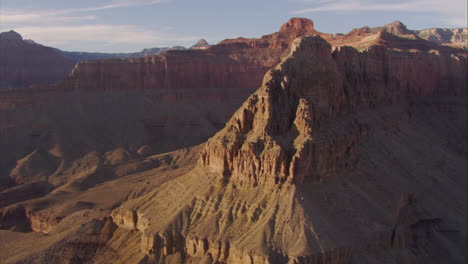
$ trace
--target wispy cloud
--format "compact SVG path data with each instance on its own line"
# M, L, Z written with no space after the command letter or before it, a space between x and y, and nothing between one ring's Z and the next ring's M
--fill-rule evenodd
M415 0L400 2L389 1L376 3L372 1L358 0L344 0L340 1L336 0L322 2L321 0L311 1L310 2L311 7L293 11L292 14L302 14L315 12L334 11L346 12L359 11L387 11L410 12L416 12L431 13L436 15L435 19L457 26L466 27L467 20L466 6L467 8L466 0L448 0L444 1L436 0Z
M3 9L0 18L0 24L18 23L35 22L33 23L42 22L40 23L49 22L65 21L88 20L96 19L96 16L84 15L72 15L76 13L82 13L127 7L131 7L151 5L167 2L170 0L138 0L134 1L117 1L104 5L100 5L88 7L59 9L26 11L25 10Z
M138 0L130 1L126 0L128 1L118 1L103 5L91 7L79 8L73 8L61 10L61 12L70 13L80 12L97 11L109 9L137 6L142 6L158 4L166 2L169 2L169 0Z
M28 38L45 45L62 48L68 50L79 50L108 51L109 47L114 50L129 51L127 47L135 47L135 51L142 48L161 46L171 46L175 44L181 45L187 43L195 42L200 37L190 36L180 36L173 34L168 30L163 29L157 30L140 26L124 24L107 23L100 18L101 13L98 11L103 11L111 9L146 6L169 2L170 0L122 0L118 1L113 1L104 5L59 9L36 10L10 9L2 9L0 17L0 30L8 30L12 29L22 34L24 38Z
M68 15L60 15L54 12L41 11L31 12L6 11L1 15L1 16L0 19L1 24L3 24L2 29L5 25L16 24L21 24L33 22L34 23L46 23L59 22L80 21L93 20L97 17L93 15L84 15L80 16Z
M53 39L53 37L58 35L67 41L74 41L91 40L101 42L124 43L149 43L160 42L183 41L194 40L198 37L176 37L160 32L149 30L141 29L135 26L129 25L98 25L60 26L38 27L32 26L15 28L26 36L35 39ZM55 43L61 43L61 40L56 40Z
M65 46L70 47L66 50L76 49L76 47L90 47L95 46L103 48L94 49L93 51L106 51L106 47L113 46L118 46L122 44L134 46L140 48L161 46L171 46L175 43L194 42L200 38L199 36L178 36L158 31L139 28L131 25L103 25L96 24L92 25L64 26L28 26L15 28L14 30L20 32L25 38L29 38L44 45L58 47Z

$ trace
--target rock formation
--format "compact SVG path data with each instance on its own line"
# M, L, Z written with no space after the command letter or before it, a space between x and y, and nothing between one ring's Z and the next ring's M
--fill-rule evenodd
M0 240L4 246L0 251L0 261L6 263L90 262L99 263L277 263L300 264L335 263L465 263L467 231L466 178L467 168L466 57L460 49L445 47L419 39L409 39L384 30L373 33L370 29L357 30L342 36L317 33L311 21L292 19L279 32L256 39L227 40L206 50L178 51L141 59L83 62L60 84L3 96L9 100L1 103L7 117L13 114L29 118L6 118L1 130L7 138L21 138L23 129L30 142L22 145L24 158L9 166L10 178L25 184L1 191ZM151 156L159 150L141 141L130 146L144 129L157 140L166 139L159 128L180 130L181 125L168 122L176 113L175 106L184 106L185 121L202 113L221 112L215 107L233 101L213 99L207 91L214 91L217 99L222 89L247 90L252 83L240 81L237 87L228 80L243 80L244 72L258 73L276 61L281 63L266 72L258 90L249 96L220 131L202 145ZM74 109L79 124L47 122L43 115L65 121L70 112L56 111L64 105ZM184 99L189 95L196 99L211 98L192 108ZM215 67L224 67L217 77L199 77ZM31 109L41 109L45 114L30 114ZM219 122L221 117L208 116L207 120ZM11 139L6 145L10 151L16 142ZM51 97L63 105L50 106ZM191 133L207 132L190 126ZM177 80L185 76L194 83ZM119 72L121 66L129 73Z
M465 50L467 49L468 33L468 28L447 29L433 28L429 29L421 30L417 32L418 36L429 41L434 42L441 45L449 45L464 48Z
M146 48L139 52L123 53L109 53L87 52L75 52L56 50L64 56L71 59L75 64L80 61L87 60L113 59L124 58L133 58L149 56L165 52L169 50L184 50L187 48L180 46L172 46L174 47L150 48Z
M165 52L169 50L181 50L185 49L184 47L158 48L145 49L140 52L128 53L101 53L79 52L68 52L38 44L31 40L24 40L20 34L14 31L9 31L0 33L0 91L11 89L24 88L34 84L53 84L65 78L70 72L76 63L83 60L98 59L123 58L140 57L152 55Z
M18 32L10 31L0 33L0 91L8 89L21 88L37 83L44 84L52 84L66 76L73 66L73 61L62 56L52 48L42 46L24 40Z
M212 45L209 45L207 41L204 39L200 39L197 43L192 46L191 49L207 49Z
M332 51L330 45L320 37L306 37L295 40L289 56L278 66L266 74L262 87L253 94L233 116L226 126L203 146L200 155L199 166L140 197L126 202L111 213L113 220L120 228L141 234L142 261L152 263L188 262L223 263L382 263L437 263L447 261L462 263L466 256L461 248L466 234L463 217L446 211L442 202L431 197L448 201L447 193L435 185L424 182L435 177L450 167L457 170L451 179L460 184L466 184L463 161L467 151L454 147L461 142L466 149L466 140L462 139L467 127L463 123L466 93L464 72L466 68L464 60L437 55L402 53L376 46L363 53L348 47ZM454 206L462 210L466 193L448 180L440 179L443 189L453 188ZM439 166L429 161L440 154L448 149L457 164ZM434 152L416 157L425 146L408 143L423 138L434 143ZM454 119L442 130L435 125L441 116L453 115ZM433 75L431 80L416 77L422 73L410 72L406 67L428 72L424 76ZM435 169L434 173L424 174L428 166ZM448 134L458 139L448 143ZM429 188L431 194L425 194L423 188ZM460 131L449 129L454 124ZM429 132L423 136L416 131ZM403 81L407 77L411 84ZM449 234L455 229L456 235Z
M351 124L347 135L322 136L313 132L324 126L327 120L364 108L370 108L380 105L392 104L416 96L466 96L466 91L464 75L465 61L455 58L434 56L429 54L402 54L390 51L380 46L374 46L362 53L348 47L338 48L332 54L330 44L319 37L296 40L289 57L278 67L267 74L260 89L250 97L234 115L223 130L208 141L206 149L202 154L202 164L227 177L257 184L269 183L300 182L307 180L320 180L335 173L344 167L354 167L358 160L358 147L361 137L367 133L367 128L359 123Z
M231 40L204 50L170 51L163 54L141 58L81 61L77 64L66 79L55 85L49 86L36 85L31 88L18 91L7 92L0 95L0 106L5 115L0 117L0 143L4 146L0 151L0 170L6 175L18 160L29 154L38 147L57 150L60 157L71 161L80 156L95 150L106 152L122 146L128 149L149 145L156 154L202 143L224 126L229 117L252 92L259 86L266 71L277 64L286 53L293 38L301 32L309 32L311 28L299 29L284 26L282 31L257 40ZM118 131L113 133L109 139L109 131ZM256 41L267 44L256 45ZM10 120L19 120L12 124ZM312 24L310 20L305 25Z
M255 39L238 38L225 40L204 50L168 51L162 54L140 58L81 61L76 65L67 78L55 85L47 86L36 85L29 89L0 94L0 106L6 115L0 117L0 141L3 147L0 151L0 171L7 175L16 162L39 147L57 150L57 155L72 160L91 151L97 150L105 152L121 147L136 150L143 145L149 145L155 154L202 143L222 127L234 111L260 85L267 70L275 66L288 54L290 45L296 37L306 35L319 35L331 44L332 48L350 46L363 50L375 45L384 46L388 49L418 53L428 52L451 55L463 56L463 50L441 46L424 40L392 35L384 28L393 28L400 33L407 29L400 23L393 23L379 29L362 28L341 36L322 33L315 31L312 20L293 18L282 26L278 32ZM118 131L110 140L107 131ZM72 125L68 120L76 120Z

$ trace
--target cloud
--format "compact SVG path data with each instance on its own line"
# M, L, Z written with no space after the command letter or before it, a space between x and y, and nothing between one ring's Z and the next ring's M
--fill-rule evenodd
M448 0L444 1L436 0L415 0L400 2L389 1L376 3L371 1L355 0L346 0L342 1L334 0L320 3L316 2L316 7L307 8L293 11L292 14L302 14L315 12L334 11L346 12L359 11L385 11L408 12L415 12L432 13L437 15L436 19L453 25L465 27L467 22L466 4L466 0Z
M71 13L78 12L98 11L102 10L118 8L127 7L138 6L142 6L158 4L170 1L168 0L135 0L133 1L118 1L105 5L91 7L81 8L77 8L65 9L61 11L64 12Z
M179 36L153 30L143 29L130 25L107 25L93 24L93 25L61 26L27 26L14 28L14 30L22 34L24 38L32 39L39 43L49 46L60 47L69 47L68 50L77 48L74 47L90 47L92 46L103 47L101 51L106 51L105 47L112 46L118 46L122 44L129 45L141 48L150 47L154 47L171 46L175 43L192 43L199 39L199 36ZM99 52L99 49L94 50Z
M140 7L168 2L170 0L118 0L106 4L84 7L79 7L60 9L32 10L18 9L1 9L0 22L0 31L8 30L12 29L22 34L24 38L28 38L45 45L72 50L83 50L108 51L107 48L120 49L123 51L134 51L140 48L162 46L171 46L176 43L181 45L188 43L193 43L199 37L183 37L168 33L168 30L158 31L130 25L107 24L106 22L99 19L100 11L119 8Z
M6 14L2 14L0 18L1 24L5 25L17 23L24 23L33 22L37 23L58 22L64 22L77 21L92 20L96 19L96 16L89 15L81 16L61 16L54 13L46 12L32 12L28 13L12 12L6 12Z
M3 9L0 18L0 24L5 25L15 23L25 23L30 22L34 23L59 22L87 20L91 20L96 19L96 16L85 15L81 16L72 15L71 14L106 10L110 9L151 5L168 2L170 0L135 0L133 1L115 1L108 4L88 7L78 8L57 9L47 10L29 11L10 9Z

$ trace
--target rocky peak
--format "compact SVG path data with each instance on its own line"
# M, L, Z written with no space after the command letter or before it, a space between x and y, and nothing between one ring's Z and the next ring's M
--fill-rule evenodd
M291 18L290 20L282 25L280 29L280 32L289 31L301 32L314 31L314 25L312 20L305 18Z
M402 22L397 20L384 26L384 30L394 35L407 35L412 34L412 31L408 30L406 26Z
M266 74L262 85L242 106L233 116L223 129L207 142L200 158L200 164L238 184L274 184L301 183L305 181L320 181L343 170L352 170L357 168L359 159L359 142L367 134L368 126L351 120L344 122L344 131L326 128L327 122L358 109L380 106L405 100L406 96L432 96L436 94L463 94L465 87L459 76L464 76L460 60L422 55L417 58L406 57L388 50L383 46L372 46L362 53L350 47L343 47L332 52L330 44L317 35L294 39L290 54L276 67ZM458 71L446 73L447 62ZM440 83L445 79L454 81L441 88ZM373 76L373 81L356 76ZM372 67L377 64L382 65L378 70ZM383 31L379 35L385 35L390 33ZM433 65L421 61L432 61ZM411 85L405 85L410 81Z
M0 40L14 40L19 41L23 40L22 36L18 33L12 30L5 32L0 33Z
M195 43L197 44L195 44L190 48L193 49L206 49L210 47L210 46L206 40L204 39L200 39L200 40Z
M311 144L311 131L318 119L319 114L313 112L321 109L325 112L329 109L328 102L339 86L333 74L337 69L332 63L331 46L324 40L318 36L298 38L294 41L289 56L277 67L266 74L261 88L254 93L234 115L228 123L225 128L208 141L205 151L201 155L201 164L241 184L246 183L253 183L280 184L288 182L303 182L305 171L311 171L312 163L305 164L304 160L312 153L308 148ZM316 61L321 61L321 66L317 68ZM327 82L327 87L322 87L323 82ZM306 87L315 90L306 91Z

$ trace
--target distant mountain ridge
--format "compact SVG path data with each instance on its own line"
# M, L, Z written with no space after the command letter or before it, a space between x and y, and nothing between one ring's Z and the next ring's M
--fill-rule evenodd
M94 52L66 51L41 45L32 40L22 38L20 34L12 30L0 33L0 90L23 88L33 84L51 84L63 79L69 73L77 62L87 60L130 58L144 57L166 52L170 50L188 50L181 46L148 48L138 52L124 53L106 53ZM445 28L433 28L421 30L409 30L401 21L395 21L381 27L364 27L353 30L346 34L337 34L323 37L332 42L343 42L343 45L353 45L350 39L364 35L370 35L385 31L393 35L420 41L425 40L438 45L467 49L468 29L464 28L449 29ZM314 25L291 24L286 26L280 31L298 29L309 30ZM202 38L189 49L203 50L212 47ZM238 39L220 41L221 44L240 41ZM298 32L299 36L305 32Z
M62 55L71 59L76 62L83 60L111 59L120 58L131 58L148 56L157 54L165 52L169 50L186 50L186 48L182 46L172 46L174 47L150 48L144 49L140 52L122 53L111 53L89 52L84 52L76 51L72 52L68 51L64 51L57 49Z
M191 49L207 49L212 45L208 44L208 43L205 39L200 39L197 43L192 46Z
M352 30L355 31L363 31L369 33L376 33L381 31L385 31L391 34L399 36L404 36L416 39L420 38L437 44L455 47L462 48L466 49L468 41L468 28L431 28L419 30L411 30L406 27L401 21L395 21L393 22L381 27L364 27Z
M60 54L56 49L40 45L31 40L23 40L21 35L13 31L0 33L0 91L10 89L23 88L36 83L45 84L52 84L65 77L75 64L71 59Z
M39 44L32 40L23 38L19 33L12 30L0 33L0 91L5 90L23 88L33 84L52 84L64 79L78 61L89 60L127 58L143 57L165 52L169 50L185 50L185 47L180 46L144 49L140 52L122 53L71 52L49 47Z
M458 28L454 29L444 28L429 28L431 29L426 29L418 31L418 36L429 41L434 42L441 45L451 45L461 47L466 49L468 41L468 28Z

